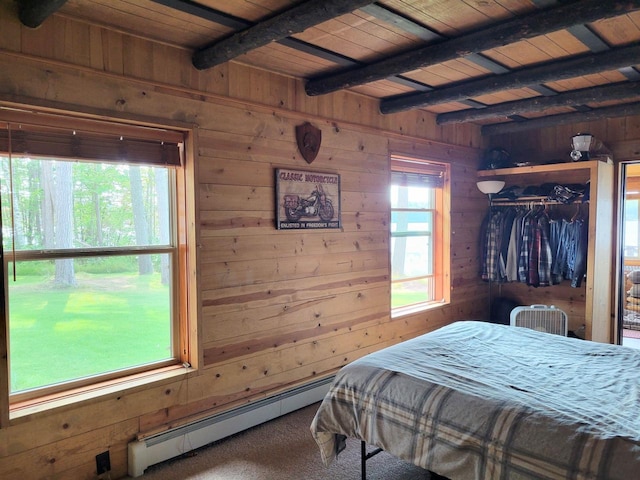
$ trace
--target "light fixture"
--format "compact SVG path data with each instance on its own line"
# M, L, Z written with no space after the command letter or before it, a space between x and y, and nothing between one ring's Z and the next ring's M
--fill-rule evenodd
M573 161L584 160L589 160L589 154L591 147L593 136L587 133L582 134L580 133L572 137L572 143L573 149L570 155Z
M505 181L499 180L487 180L483 181L478 181L477 184L478 189L483 193L489 195L490 200L492 195L501 191L505 184Z

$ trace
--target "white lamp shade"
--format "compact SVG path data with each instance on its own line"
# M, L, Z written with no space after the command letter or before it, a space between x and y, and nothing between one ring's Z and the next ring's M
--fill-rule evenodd
M589 152L592 139L592 135L588 134L579 134L572 137L572 142L575 150Z
M477 182L477 186L480 191L485 194L494 194L500 192L505 185L505 181L495 180L487 180L485 181L481 181Z

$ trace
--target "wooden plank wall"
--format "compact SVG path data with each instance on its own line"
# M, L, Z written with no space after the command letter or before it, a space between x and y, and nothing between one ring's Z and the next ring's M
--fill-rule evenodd
M10 426L0 430L0 478L94 479L96 454L110 450L113 479L126 475L126 445L140 433L160 429L215 412L330 374L350 360L458 319L478 318L486 315L486 287L478 278L478 230L486 199L474 187L481 139L476 127L438 127L430 114L415 112L383 117L377 113L377 103L363 96L344 93L308 99L300 82L232 63L201 73L190 65L190 52L56 16L34 31L22 27L16 19L14 1L0 0L0 100L82 112L99 116L195 126L195 227L197 231L197 312L199 370L183 379L163 381L11 420ZM452 231L451 304L422 314L393 319L389 316L388 206L389 151L452 162ZM305 168L294 141L294 126L308 120L323 130L323 146L311 169L341 174L343 230L309 232L275 231L274 167Z
M612 152L615 165L623 161L640 161L640 116L631 116L545 128L545 129L498 135L489 139L490 147L501 147L510 152L513 159L535 163L547 163L553 161L570 161L571 141L572 136L580 132L589 132L604 143ZM565 310L570 318L570 328L579 328L584 317L585 285L580 288L571 288L565 281L562 285L545 288L535 288L520 284L512 284L493 288L493 295L503 295L526 304L536 303L554 305ZM612 298L616 298L616 278L602 280L611 283ZM614 230L610 233L616 242L617 218L613 218ZM614 197L618 197L617 184L618 174L616 170L615 176ZM610 312L614 317L616 312ZM618 204L614 200L614 206ZM616 264L614 257L614 269Z

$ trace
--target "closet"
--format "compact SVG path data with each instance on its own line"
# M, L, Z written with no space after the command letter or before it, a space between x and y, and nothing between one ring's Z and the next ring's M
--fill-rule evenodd
M518 281L509 281L487 278L491 298L506 297L514 300L523 305L539 304L554 305L568 313L569 329L576 331L584 324L585 338L600 342L611 343L614 336L612 293L614 233L613 226L613 196L614 170L612 161L591 160L587 161L478 171L478 176L480 180L497 179L506 181L503 191L520 187L516 190L552 184L589 184L588 198L583 201L580 197L568 204L555 200L549 200L547 195L537 197L493 198L489 200L489 211L510 208L550 214L555 218L576 219L579 214L588 222L586 254L586 266L584 279L578 282L565 279L559 283L548 286L536 286Z

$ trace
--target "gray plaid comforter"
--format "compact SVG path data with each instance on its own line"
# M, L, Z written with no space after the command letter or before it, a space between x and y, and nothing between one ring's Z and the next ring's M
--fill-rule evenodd
M511 480L516 479L614 479L627 480L640 478L640 352L624 347L601 344L502 325L467 321L458 322L359 359L340 370L314 418L311 429L326 466L335 459L342 436L361 439L398 457L453 479Z

